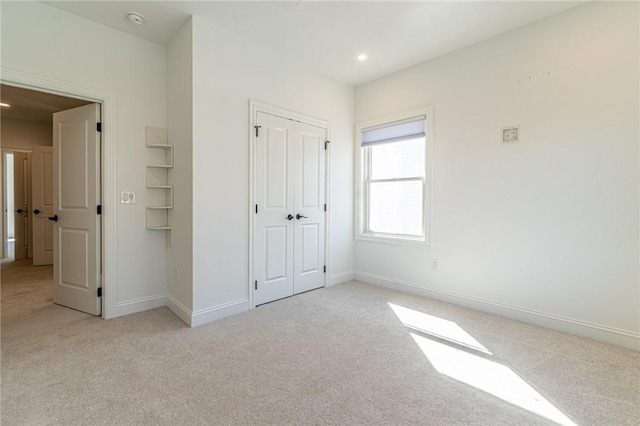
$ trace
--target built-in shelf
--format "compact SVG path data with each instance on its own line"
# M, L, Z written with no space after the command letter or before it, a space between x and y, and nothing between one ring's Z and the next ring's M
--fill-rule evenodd
M146 187L153 190L160 191L164 191L164 203L156 206L146 206L146 228L149 230L160 230L166 232L166 243L168 247L173 247L173 228L169 223L169 212L173 207L173 186L169 184L169 169L173 168L173 146L167 143L167 130L148 126L146 129L146 147L164 151L164 158L160 158L154 157L153 164L146 165Z

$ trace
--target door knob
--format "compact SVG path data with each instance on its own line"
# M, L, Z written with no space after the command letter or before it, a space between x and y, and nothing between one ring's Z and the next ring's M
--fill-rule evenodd
M294 216L290 214L285 218L290 221L290 220L294 219Z
M35 209L33 212L35 215L36 213L36 215L41 213L39 209Z
M303 215L297 214L296 215L296 219L300 220L302 218L308 218L308 217Z
M16 213L21 214L25 212L23 209L18 209L17 208Z
M49 220L56 222L58 221L58 217L59 216L55 215L51 217L48 217Z

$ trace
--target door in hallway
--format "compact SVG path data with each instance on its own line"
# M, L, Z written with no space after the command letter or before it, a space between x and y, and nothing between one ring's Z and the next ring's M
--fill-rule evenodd
M53 222L47 219L53 215L53 147L32 147L32 195L33 249L33 265L49 265L53 264Z
M262 112L258 112L256 118L259 131L255 141L255 198L256 204L254 246L255 305L258 305L324 286L325 226L325 166L326 156L325 145L327 129Z

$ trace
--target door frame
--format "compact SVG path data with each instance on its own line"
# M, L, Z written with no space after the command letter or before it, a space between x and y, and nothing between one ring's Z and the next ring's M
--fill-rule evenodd
M115 313L117 264L116 259L116 203L117 198L116 179L117 175L116 162L116 93L106 90L41 76L8 68L2 67L0 73L0 83L11 86L64 96L68 96L101 104L101 120L102 124L100 157L101 171L102 230L101 237L102 291L102 318L107 319L113 318Z
M249 185L249 265L249 280L248 284L249 294L249 309L255 309L254 289L255 243L254 239L255 229L255 171L256 163L255 156L257 139L255 133L255 129L257 113L260 112L320 127L326 129L327 140L331 141L331 127L328 121L320 119L277 106L250 99L249 104L250 115L249 120L249 170L250 174ZM325 242L324 253L326 269L323 288L328 286L331 266L329 258L330 248L330 187L331 143L328 143L325 158L325 202L328 206L325 216L324 238Z

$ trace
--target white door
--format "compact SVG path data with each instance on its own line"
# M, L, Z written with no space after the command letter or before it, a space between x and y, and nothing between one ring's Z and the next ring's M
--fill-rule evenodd
M31 169L32 183L32 187L33 257L33 265L49 265L53 264L53 222L47 219L53 215L53 147L32 147L32 165Z
M326 130L309 124L297 123L296 138L295 162L294 166L296 222L294 236L294 294L318 288L324 286L324 241L325 213L324 209L325 199L325 152Z
M255 262L254 273L256 282L254 296L256 305L293 295L293 253L295 216L294 197L294 182L291 173L294 163L294 140L295 122L263 113L257 113L257 122L261 127L256 143L255 153L256 157L255 188L256 199L255 246L254 253Z
M260 126L255 149L255 197L254 276L256 281L254 289L255 304L258 305L323 286L324 282L324 206L325 190L324 186L325 158L324 143L327 137L324 129L258 111L255 124Z
M53 114L53 202L54 262L54 302L58 304L95 315L101 315L101 299L98 295L101 281L100 242L100 217L97 213L97 208L100 203L100 133L96 130L100 115L99 104L91 104Z
M30 207L29 202L30 198L30 154L23 152L13 152L14 164L13 168L14 172L14 227L15 231L14 250L14 256L16 260L29 258L29 244L31 240L30 211Z

